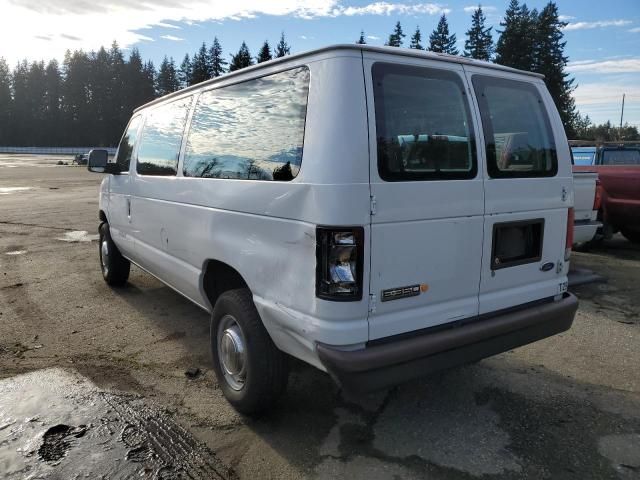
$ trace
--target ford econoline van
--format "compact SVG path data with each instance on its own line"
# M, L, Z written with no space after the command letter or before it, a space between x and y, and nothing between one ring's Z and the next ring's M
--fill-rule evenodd
M113 287L126 283L132 262L211 314L210 337L214 369L225 396L236 409L249 414L270 407L286 387L289 355L329 373L344 390L367 391L403 382L434 371L477 360L565 331L571 326L578 302L566 289L573 227L573 193L570 154L562 123L541 76L467 58L399 48L340 45L272 60L195 85L148 103L135 111L112 162L103 149L90 152L89 170L108 173L100 187L100 256L103 278Z

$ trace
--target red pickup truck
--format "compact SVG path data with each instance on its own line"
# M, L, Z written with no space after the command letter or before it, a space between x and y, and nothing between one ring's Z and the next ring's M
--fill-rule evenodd
M640 243L640 145L629 145L625 144L615 145L605 144L597 148L593 166L573 166L574 171L596 171L599 176L602 198L598 218L603 224L602 234L605 238L609 238L615 233L619 231L629 240L634 243Z

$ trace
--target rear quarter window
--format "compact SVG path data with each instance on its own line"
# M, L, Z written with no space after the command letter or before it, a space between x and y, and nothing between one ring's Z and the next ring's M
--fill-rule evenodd
M535 85L525 82L474 74L472 81L479 105L484 133L488 173L493 178L542 177L556 176L558 170L556 149L548 116L541 96Z
M387 181L431 180L446 179L462 179L475 178L477 171L474 137L467 97L462 80L454 71L385 63L375 63L372 68L373 88L375 108L378 166L380 177Z
M309 83L309 71L307 67L302 67L203 92L196 105L187 139L183 170L184 177L217 178L244 180L289 181L296 177L301 167Z

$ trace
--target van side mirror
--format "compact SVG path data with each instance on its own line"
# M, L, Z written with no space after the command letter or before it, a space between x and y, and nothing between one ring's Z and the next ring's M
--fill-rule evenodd
M89 171L96 173L104 173L107 166L108 160L108 151L103 149L94 149L89 152L89 156L87 164Z
M119 174L121 173L120 165L112 162L108 162L108 151L103 149L94 149L89 152L89 156L87 164L89 171L96 173Z

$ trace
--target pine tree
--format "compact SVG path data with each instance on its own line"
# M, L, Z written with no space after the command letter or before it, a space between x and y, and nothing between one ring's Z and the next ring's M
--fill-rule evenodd
M110 146L117 144L122 133L123 126L129 119L131 112L124 110L125 86L125 65L124 56L117 43L113 41L109 52L111 72L110 90L110 96L111 100L106 113L108 125L109 138L106 143Z
M283 57L290 54L290 47L285 40L285 37L284 32L282 32L281 37L275 49L274 56L276 58Z
M559 112L568 136L574 136L574 127L578 118L572 93L574 89L574 79L569 79L569 74L565 71L568 61L568 57L564 55L566 41L563 41L563 28L568 24L559 20L558 9L555 3L551 1L543 8L538 17L533 54L533 70L544 75L547 87Z
M11 73L8 65L6 61L3 57L0 57L0 145L7 145L10 143L11 135L10 128L11 124L10 120L10 116L13 106L12 104L13 100L11 94Z
M192 79L192 65L190 57L187 53L185 55L179 69L178 76L181 88L185 88L193 84Z
M236 55L232 55L232 59L230 63L229 70L230 72L238 70L253 65L253 61L248 48L245 42L243 40L241 47Z
M366 44L365 35L363 30L361 30L359 38L356 42L356 44Z
M459 52L456 46L456 34L449 34L449 28L445 13L443 14L440 19L436 28L429 37L430 44L428 50L439 53L443 53L453 55L458 55Z
M157 95L162 96L180 89L174 58L169 58L165 55L160 65L156 80Z
M98 51L91 54L90 59L90 69L89 86L91 94L91 104L93 108L93 124L92 128L97 139L96 146L106 146L107 140L109 136L109 124L108 120L110 112L109 107L112 92L111 77L111 59L109 53L102 46Z
M395 47L401 47L403 42L403 38L406 36L403 32L401 25L398 20L391 35L390 33L388 40L385 45Z
M213 43L209 50L209 59L208 57L211 78L215 78L220 76L225 73L225 67L228 62L223 58L222 54L223 54L221 45L217 37L214 37Z
M273 58L271 52L271 48L267 40L265 40L261 48L257 57L256 58L256 63L260 63L271 60Z
M422 39L420 30L418 26L417 26L415 31L412 37L411 38L410 48L414 49L423 50L425 49L421 43Z
M209 60L209 55L205 43L203 42L199 50L194 56L191 64L192 68L191 75L191 84L196 84L212 78L211 66Z
M92 145L95 133L92 133L93 109L90 103L90 87L89 83L90 71L90 61L88 55L81 50L72 52L67 51L63 62L64 80L62 91L63 95L62 111L64 126L64 132L63 145ZM123 93L128 97L128 90Z
M499 31L500 35L496 45L496 53L495 62L499 64L529 71L534 67L534 51L535 31L537 27L538 19L537 10L530 11L524 3L521 7L518 0L511 0L505 14L504 19L500 24L503 30Z
M480 6L472 13L472 23L471 27L466 33L464 56L486 61L490 60L493 54L493 50L492 27L485 28L486 18Z
M58 143L61 130L61 94L62 78L57 60L51 60L48 64L45 71L45 88L44 111L44 143L48 145L54 145Z
M155 82L157 74L156 73L155 67L152 61L148 61L144 63L143 69L142 82L142 86L141 90L143 97L143 103L146 103L152 100L156 97L156 86Z
M137 48L133 48L128 61L125 66L125 80L127 96L123 108L128 112L129 117L134 109L152 100L155 96L155 69L152 62L144 63Z

